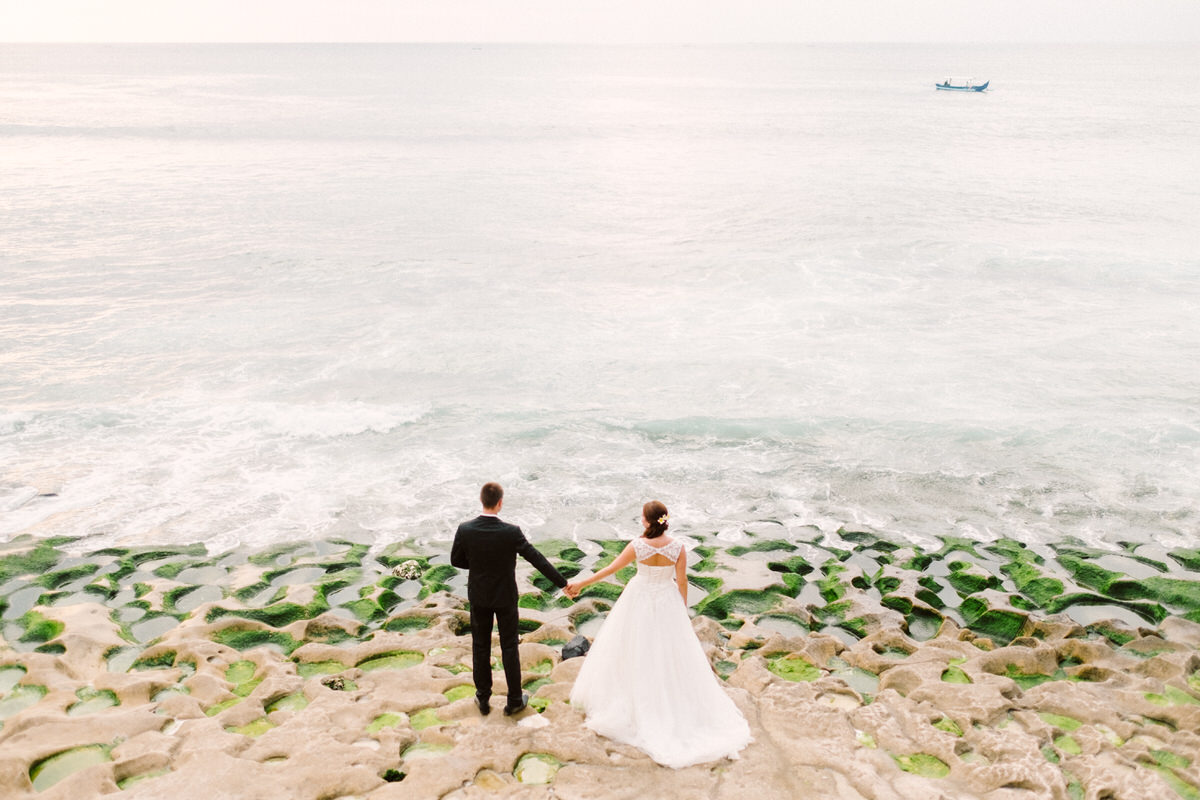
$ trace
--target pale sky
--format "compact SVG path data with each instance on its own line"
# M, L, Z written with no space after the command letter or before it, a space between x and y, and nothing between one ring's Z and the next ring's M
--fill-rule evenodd
M1200 0L0 0L0 42L293 42L297 41L706 43L733 42L1200 42Z

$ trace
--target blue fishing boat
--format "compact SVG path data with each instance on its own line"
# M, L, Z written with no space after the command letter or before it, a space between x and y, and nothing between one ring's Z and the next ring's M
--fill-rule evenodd
M935 84L936 90L975 92L982 92L987 90L990 80L986 81L981 84L977 84L970 78L957 78L947 77L942 82Z

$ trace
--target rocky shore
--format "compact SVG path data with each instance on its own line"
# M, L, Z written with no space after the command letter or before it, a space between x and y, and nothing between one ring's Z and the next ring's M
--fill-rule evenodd
M689 558L694 628L756 737L740 758L673 771L588 731L566 700L582 659L562 659L563 645L578 633L593 636L631 569L571 602L522 564L522 665L533 708L516 717L480 716L473 704L464 575L449 565L445 553L401 543L379 550L349 540L294 543L263 550L210 553L202 546L113 548L76 556L73 541L18 539L0 546L0 782L4 798L342 798L624 798L663 797L946 798L1088 800L1200 798L1200 552L1130 544L1110 553L1073 541L1037 548L1006 541L988 544L947 537L936 551L894 543L879 535L845 530L804 541L776 538L765 524L734 545L699 536ZM538 541L538 546L567 576L601 567L625 545L623 541Z

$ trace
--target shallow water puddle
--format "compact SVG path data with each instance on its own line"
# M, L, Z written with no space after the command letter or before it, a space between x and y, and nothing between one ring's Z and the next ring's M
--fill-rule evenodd
M908 635L913 639L920 642L926 641L935 637L940 629L943 622L942 617L915 610L908 618Z
M140 652L137 648L129 647L115 649L107 655L107 669L111 672L126 672L137 658Z
M185 695L190 694L190 689L186 686L178 685L165 688L157 692L151 697L151 701L157 703L162 701L174 695Z
M79 716L97 712L112 707L119 705L119 701L114 692L110 690L96 690L88 688L83 688L76 691L79 701L68 708L66 713L70 716Z
M306 708L309 702L306 696L301 692L296 692L279 698L269 703L265 708L267 713L282 710L298 711Z
M760 628L778 633L790 637L805 637L809 631L808 627L795 618L784 615L764 615L756 620L754 624Z
M91 766L111 761L111 745L94 744L61 752L35 763L31 768L29 774L35 790L39 792L44 791L74 773Z
M189 567L181 571L176 578L179 583L187 585L208 586L218 585L228 580L228 570L222 567L209 566L207 567Z
M453 746L448 744L426 743L418 743L411 746L404 751L401 756L402 760L415 760L440 757L452 750Z
M375 656L360 662L357 666L365 672L381 669L406 669L421 663L424 659L424 653L412 651L399 651Z
M190 592L176 601L175 608L181 612L189 613L204 604L218 602L223 598L224 594L219 585L208 585L199 587L194 591Z
M6 719L34 705L46 695L47 689L41 686L17 686L6 696L0 700L0 720Z
M133 635L139 642L147 642L157 638L174 629L180 623L174 617L166 616L161 616L134 623L129 627Z
M123 791L127 790L138 784L148 780L168 774L171 769L161 769L127 777L118 781L116 786Z
M563 764L550 754L537 753L527 753L519 758L512 773L523 784L548 784L552 781Z
M25 667L18 665L0 667L0 696L11 690L20 680L26 673Z

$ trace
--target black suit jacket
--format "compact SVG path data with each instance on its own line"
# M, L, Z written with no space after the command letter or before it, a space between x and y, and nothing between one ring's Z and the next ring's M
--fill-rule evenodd
M468 571L468 599L472 605L497 608L517 605L518 595L515 575L516 555L520 555L560 588L567 586L567 581L526 538L519 527L502 521L496 517L483 515L461 524L457 530L451 550L451 565Z

